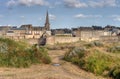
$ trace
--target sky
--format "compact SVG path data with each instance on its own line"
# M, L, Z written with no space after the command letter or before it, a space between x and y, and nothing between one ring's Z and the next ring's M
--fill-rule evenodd
M0 26L4 26L8 25L12 26L16 26L20 27L23 24L31 24L34 26L44 26L46 13L48 10L49 14L50 24L51 28L72 28L82 26L93 26L91 25L104 26L109 25L120 26L120 0L0 0Z

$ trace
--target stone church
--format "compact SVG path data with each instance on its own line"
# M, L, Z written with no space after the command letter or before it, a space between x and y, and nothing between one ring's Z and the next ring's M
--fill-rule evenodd
M49 15L47 10L46 16L45 25L43 27L39 26L33 26L32 24L22 25L18 28L19 27L15 27L1 26L0 29L0 36L2 36L17 40L22 39L39 39L45 32L49 35L51 35L50 26L49 19Z

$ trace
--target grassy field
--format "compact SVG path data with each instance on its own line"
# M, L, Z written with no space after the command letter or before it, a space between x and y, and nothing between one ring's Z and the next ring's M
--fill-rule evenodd
M101 75L107 77L111 77L115 79L120 79L120 44L118 43L102 43L98 41L96 41L94 42L81 44L80 46L72 48L73 49L69 49L68 53L67 51L64 57L64 60L71 62L74 64L78 65L78 66L86 71L92 72L93 73L97 75Z
M31 78L35 79L39 77L39 78L44 79L89 79L112 79L110 78L116 79L120 79L120 44L119 42L115 43L111 43L101 42L97 41L88 43L86 42L81 41L74 43L60 44L52 45L47 45L43 47L39 47L36 45L30 45L22 41L14 41L10 39L0 38L0 74L3 76L1 77L7 79L7 78L11 79L15 78L16 79L23 79L21 78L27 79ZM56 67L52 64L54 64L57 63L61 65L57 67Z
M15 41L10 39L4 38L0 38L0 67L28 67L32 65L33 64L45 63L47 64L51 63L51 60L49 56L48 57L47 49L46 49L42 47L37 47L37 45L34 45L32 46L24 42L20 41Z

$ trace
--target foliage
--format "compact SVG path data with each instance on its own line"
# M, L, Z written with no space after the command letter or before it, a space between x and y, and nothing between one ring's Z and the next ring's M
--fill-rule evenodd
M120 46L115 46L108 48L108 50L106 51L110 52L115 53L120 53Z
M108 54L104 53L104 50L101 51L101 50L96 49L96 47L94 46L88 49L85 49L84 46L82 47L76 48L76 47L72 49L71 49L65 54L64 59L65 60L73 63L74 64L78 65L79 67L85 70L93 73L97 75L109 76L115 79L120 79L120 64L119 67L116 68L116 66L115 68L116 64L119 64L120 58L113 56L112 56ZM95 45L98 46L100 45ZM110 73L109 75L107 74ZM95 49L93 48L95 47Z
M41 47L37 47L37 45L31 46L33 47L29 46L29 47L23 42L17 42L13 40L4 38L0 38L0 43L5 43L8 49L7 48L7 52L0 52L0 66L3 67L3 66L8 67L28 67L33 64L42 63L44 63L49 64L51 61L50 57L48 56L47 51L45 48Z
M84 61L83 57L85 56L85 49L83 48L74 48L70 50L68 50L70 51L66 53L64 57L64 60L71 62L78 65L82 67L84 65Z
M89 56L86 60L86 62L85 69L96 74L97 75L102 75L104 72L105 71L109 69L109 65L110 65L112 61L110 57L101 53L101 52L96 51L92 54L94 55Z
M110 70L112 71L109 72L109 76L114 78L115 79L120 79L120 65L117 66Z
M98 41L94 41L94 42L89 43L85 45L87 48L94 47L102 47L104 45L102 43Z

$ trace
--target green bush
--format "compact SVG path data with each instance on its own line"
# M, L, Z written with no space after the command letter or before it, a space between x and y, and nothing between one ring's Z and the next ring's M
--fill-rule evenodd
M25 44L22 42L17 42L9 39L1 38L0 39L0 43L4 43L3 44L5 43L7 47L5 48L7 48L6 51L8 52L3 52L2 53L3 49L4 48L0 48L0 50L2 49L2 51L0 51L0 65L1 67L5 66L6 67L28 67L33 64L42 63L49 64L51 61L50 57L48 56L47 51L46 49L42 47L39 47L36 45L31 46L33 47L29 46L29 47Z
M95 41L88 44L86 44L84 45L88 48L93 47L102 47L104 45L102 43L98 41Z
M71 49L65 54L64 59L65 60L70 62L74 64L87 71L94 73L96 75L101 75L105 77L111 77L111 79L120 79L120 61L119 54L116 55L116 53L120 53L120 46L118 42L114 44L115 43L109 43L105 44L98 41L94 41L96 42L86 43L79 45L82 47L76 47ZM115 54L106 53L108 52L110 52L114 53ZM90 49L85 49L85 48L89 48ZM106 52L106 50L108 51ZM101 48L98 48L99 47Z
M86 53L85 54L85 49L83 48L74 48L70 50L68 50L70 51L66 53L64 57L64 60L71 62L78 65L82 67L83 66L85 62L83 58L84 57Z
M110 70L112 71L109 72L109 76L115 79L120 79L120 65L118 66L117 66Z
M115 53L120 53L120 46L115 46L108 48L108 50L106 51L110 52Z
M46 49L43 47L42 47L38 50L41 51L41 55L42 63L43 61L46 65L47 64L51 63L51 60L49 56L48 57L47 49Z
M64 59L67 61L72 62L72 63L77 65L81 68L87 71L89 71L97 75L108 75L109 72L112 67L114 67L115 63L119 63L119 59L111 56L109 55L107 55L98 50L94 49L96 50L86 50L82 48L75 48L70 50L65 54Z
M96 55L88 57L88 59L86 61L85 69L96 74L97 75L102 75L104 71L108 69L108 62L107 64L108 60L107 62L105 58L104 57L104 56L97 55L95 56Z
M76 57L74 58L73 59L72 57L71 62L77 65L82 68L83 68L85 64L85 60L84 59L80 59Z

